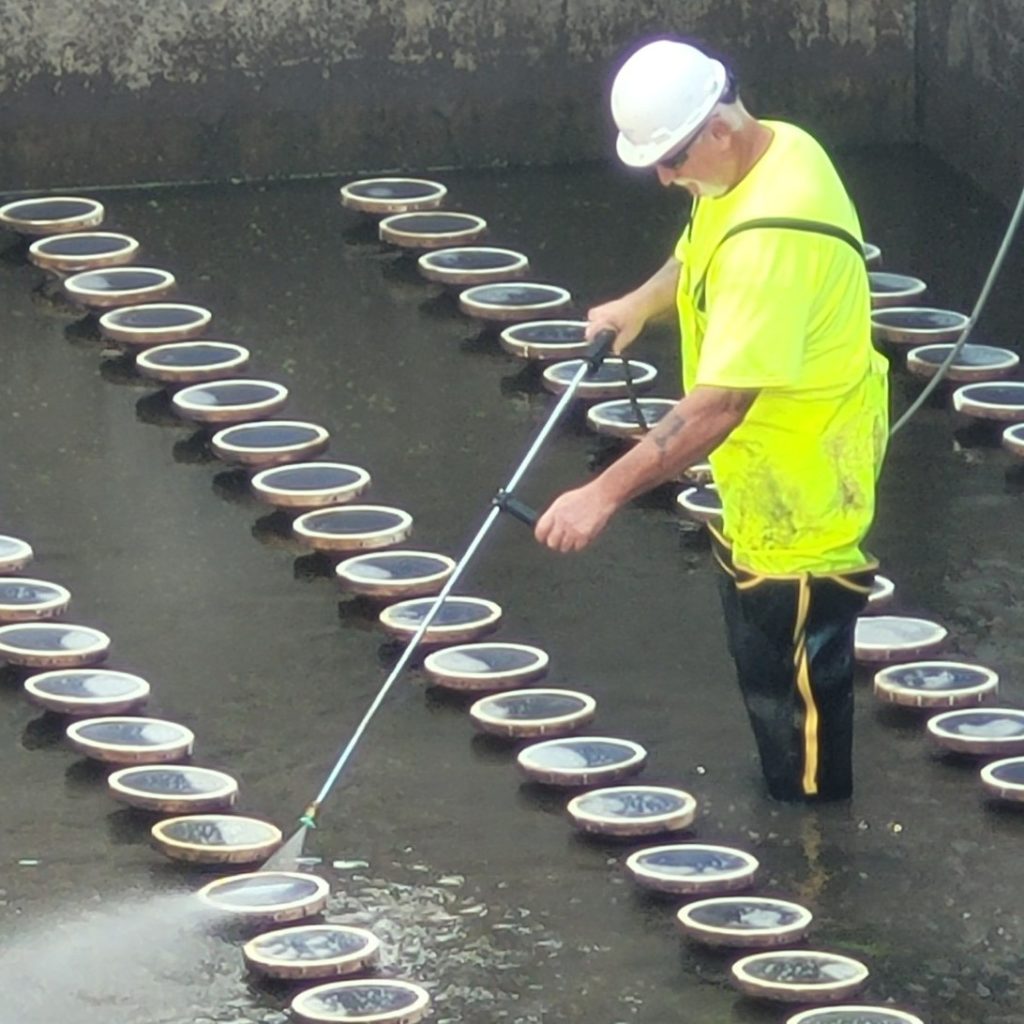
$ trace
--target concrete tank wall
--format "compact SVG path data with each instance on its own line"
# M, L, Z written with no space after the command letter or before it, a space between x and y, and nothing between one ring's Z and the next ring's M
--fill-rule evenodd
M688 33L712 42L739 68L752 110L802 121L832 143L892 142L913 139L915 0L355 0L0 0L0 187L9 191L86 184L215 179L514 162L562 162L608 154L611 135L605 113L608 69L630 40L660 32Z

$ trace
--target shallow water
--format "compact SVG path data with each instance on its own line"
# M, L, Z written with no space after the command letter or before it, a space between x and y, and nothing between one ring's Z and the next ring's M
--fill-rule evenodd
M138 672L154 686L147 711L196 730L195 763L228 771L241 782L239 809L291 831L396 657L375 618L380 606L339 592L326 557L310 554L289 535L289 519L250 497L243 474L212 457L208 432L172 418L165 397L100 342L94 321L84 320L6 238L0 238L1 399L0 533L25 536L38 552L30 573L70 587L72 619L100 626L114 638L110 667ZM699 799L696 839L747 848L763 862L758 892L795 898L816 914L809 940L866 960L873 971L864 1001L897 1000L933 1024L1016 1024L1023 992L1018 967L1024 897L1016 881L1024 816L987 805L972 762L938 756L925 739L922 714L876 705L865 670L858 695L858 792L852 806L799 811L765 802L721 633L713 570L702 531L680 523L667 495L653 495L623 513L590 553L561 559L538 549L518 522L500 521L465 579L467 589L504 607L500 639L536 644L553 656L549 682L595 695L600 733L642 742L651 760L640 781L681 786ZM728 983L728 959L679 941L671 914L679 902L641 894L621 869L634 844L578 837L563 812L567 794L522 782L511 744L473 733L464 698L427 690L415 671L396 687L306 841L335 888L327 918L369 924L385 943L386 969L430 986L441 1022L578 1020L766 1024L780 1015L738 996ZM454 296L419 279L414 260L378 245L372 230L338 205L335 182L110 194L107 227L139 237L148 263L174 270L180 298L214 310L209 336L252 348L251 373L289 386L289 415L331 429L330 457L367 467L375 479L366 499L411 511L416 545L458 556L554 403L536 369L501 351L495 335L459 315ZM1024 668L1024 536L1019 529L1024 473L980 431L933 402L897 439L886 470L872 546L898 587L893 613L931 617L950 629L949 649L1000 671L1005 703L1021 703ZM19 689L26 670L0 670L0 769L6 782L0 858L0 930L16 944L56 918L132 898L190 891L209 878L169 863L147 845L152 816L118 807L105 792L105 769L80 759L63 744L64 720L27 705ZM569 288L583 309L659 266L678 226L678 197L620 173L584 168L443 175L457 206L488 218L491 241L527 252L538 276ZM887 269L922 276L937 304L969 310L1007 216L913 150L846 159L869 237L883 246ZM246 980L236 938L219 934L196 945L183 992L167 981L173 1022L282 1021L286 997ZM536 506L604 462L616 448L587 431L581 408L555 433L521 491ZM1018 256L998 289L975 339L1019 350ZM678 373L671 330L659 328L637 344L637 356L659 366L658 395L671 396ZM921 383L894 375L894 405L904 408ZM134 1010L122 1018L138 1024L161 1020Z

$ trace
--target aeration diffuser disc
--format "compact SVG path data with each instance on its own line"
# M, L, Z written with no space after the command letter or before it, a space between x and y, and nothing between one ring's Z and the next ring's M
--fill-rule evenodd
M65 232L82 231L98 226L104 219L104 206L93 199L74 197L56 196L52 197L19 200L0 206L0 225L25 235L35 236L59 234Z
M706 895L727 893L749 888L760 865L755 857L741 850L720 846L687 843L653 847L637 851L626 860L626 868L638 884L660 891L685 895Z
M434 211L402 214L387 217L379 223L380 240L400 247L423 250L444 248L477 240L486 233L487 223L483 218L466 213Z
M812 1009L801 1012L787 1020L786 1024L925 1024L918 1016L891 1008L862 1005L845 1005L838 1007Z
M932 717L927 724L928 732L934 739L949 750L960 753L982 755L1002 755L1007 756L1024 754L1024 710L1009 708L985 708L949 711Z
M587 321L554 319L518 323L503 329L500 335L500 342L505 351L518 357L533 360L561 360L585 354L590 344L585 337Z
M33 555L33 550L29 544L21 539L5 535L0 535L0 571L5 573L16 572L24 568L31 562Z
M194 766L162 766L158 767L129 767L112 772L107 781L112 797L132 807L174 814L224 809L233 805L238 793L238 782L232 777L222 772Z
M295 872L257 871L216 880L201 888L197 895L206 904L222 912L249 919L282 922L306 919L319 913L326 905L330 890L327 882L316 875Z
M422 638L424 644L461 643L484 635L496 629L502 614L501 606L492 601L476 597L450 596L444 600ZM425 597L402 601L385 608L380 615L380 620L385 629L401 639L409 639L417 632L435 603L435 598Z
M1001 378L1012 372L1020 362L1019 357L1011 350L985 345L965 344L945 374L947 380L964 383L977 382ZM934 376L953 348L953 343L918 346L907 353L907 369L916 375L929 378Z
M310 1024L340 1021L350 1024L414 1024L423 1018L430 1004L429 994L422 987L406 981L391 979L341 981L313 987L298 994L291 1003L291 1011L297 1018Z
M342 206L370 214L382 215L433 209L439 205L448 191L443 184L426 179L396 177L383 177L354 181L341 187L340 194Z
M455 569L456 562L447 556L430 552L414 551L383 551L354 556L340 563L335 570L339 583L353 592L375 597L409 597L427 595L437 593Z
M28 255L30 261L41 268L60 273L72 273L87 269L128 264L136 257L139 247L138 241L132 237L124 234L109 232L78 232L40 238L30 246Z
M193 749L194 735L191 730L177 723L153 718L110 716L82 720L67 727L66 734L72 746L82 754L96 760L121 764L143 764L168 762L178 760L189 755Z
M692 483L699 486L713 483L713 472L710 462L702 462L693 464L683 471L681 475L681 479Z
M424 670L435 684L452 690L506 690L543 677L548 671L549 657L542 649L523 644L496 642L486 642L456 646L428 654L423 663Z
M161 298L173 291L176 283L174 275L167 271L155 268L130 266L84 271L67 278L64 282L64 288L71 299L85 306L96 308L107 308L137 304Z
M721 519L723 512L723 506L716 486L713 483L686 488L677 495L676 502L681 511L691 518L701 522L717 521Z
M167 383L184 385L229 377L246 367L250 357L249 349L233 343L212 341L191 341L158 345L142 352L136 357L136 366L141 374L152 379Z
M947 707L954 708L979 703L998 689L998 674L981 666L945 661L923 661L884 668L875 675L874 692L881 700L900 705L915 707Z
M272 978L290 980L334 978L366 970L377 962L380 942L370 931L361 928L331 924L318 925L304 925L265 933L249 941L242 950L245 960L251 969Z
M561 786L583 786L614 781L634 775L642 769L646 761L647 752L641 745L629 740L604 737L587 736L548 740L528 746L517 754L517 762L524 773L534 781Z
M542 689L538 688L493 695L478 700L470 709L470 715L477 727L485 732L510 737L563 736L592 720L596 710L596 702L590 695L563 689Z
M276 826L258 819L227 814L193 814L162 820L153 826L151 833L155 845L171 859L195 863L211 864L230 863L251 863L265 859L282 843L282 833Z
M891 600L895 592L895 585L892 580L880 574L876 574L873 579L871 587L867 600L869 606L875 608L883 606Z
M922 345L929 342L954 342L960 337L968 322L968 317L958 312L928 307L901 306L872 311L871 321L875 338L895 344Z
M171 399L175 412L183 418L203 423L234 423L247 422L277 413L286 403L289 389L275 382L249 379L229 379L191 385L176 393Z
M342 504L350 501L364 492L370 484L370 473L359 467L337 462L305 462L262 470L254 476L251 482L255 495L267 504L282 508L310 509Z
M876 309L904 305L923 294L927 287L924 281L918 278L906 275L873 270L869 275L869 284L872 307Z
M20 577L0 577L0 623L22 622L49 618L62 613L70 602L71 594L66 588L50 582Z
M618 836L649 835L686 829L693 823L698 804L691 794L681 790L659 786L629 785L591 791L571 799L566 808L577 826L585 832Z
M677 919L684 932L692 938L708 945L741 948L766 948L784 945L800 940L805 936L813 918L811 912L798 904L773 898L740 896L742 897L718 897L691 903L677 912Z
M0 626L0 657L12 664L44 668L62 668L89 665L102 661L107 655L111 641L107 635L91 627L59 623L26 623Z
M449 248L423 254L418 260L419 272L428 280L451 286L461 286L520 278L529 270L529 260L524 254L508 249L481 246Z
M1008 427L1003 433L1002 438L1003 447L1013 454L1019 457L1024 457L1024 423Z
M576 397L591 399L607 399L628 396L622 357L611 357L604 360L597 370L584 376L576 391ZM566 391L582 365L582 360L576 359L553 364L544 370L543 380L546 389L558 395ZM651 388L658 371L650 364L636 360L628 360L634 390L639 392Z
M618 399L593 405L587 412L587 424L598 433L614 437L639 438L671 411L677 403L671 399L653 398L640 398L635 401L643 419L641 423L634 404L627 399Z
M786 1002L828 1002L844 999L862 987L867 980L870 971L861 963L843 955L807 950L794 951L775 951L755 954L745 957L732 966L733 982L745 993L755 997Z
M993 795L1002 799L1017 802L1024 802L1024 757L1012 757L993 762L984 766L981 771L982 783Z
M503 322L532 320L545 314L557 314L571 305L571 294L565 289L554 285L522 282L484 284L469 288L459 294L459 306L463 313L480 319Z
M882 254L880 247L872 243L867 242L863 242L861 247L863 252L865 261L869 266L880 263Z
M212 312L201 306L177 303L146 303L112 310L102 315L99 321L101 333L106 337L127 346L142 347L153 346L170 342L190 340L200 337L212 320Z
M63 714L116 715L133 708L146 700L150 691L149 683L140 677L130 673L99 668L91 669L86 668L51 671L34 675L25 680L24 687L30 700L48 710Z
M308 422L284 420L269 420L241 424L225 428L213 435L210 444L217 456L226 461L257 467L267 467L295 462L320 454L329 444L330 434L324 427Z
M947 629L932 621L918 618L886 615L871 615L858 618L855 630L855 657L862 662L880 662L905 661L939 647L947 637Z
M953 405L957 411L976 418L1001 421L1024 422L1024 381L1008 381L1001 383L979 383L969 384L957 389L953 395Z
M315 550L330 552L340 552L388 547L408 539L413 527L413 517L402 509L377 505L350 505L341 507L310 511L299 516L293 523L294 534Z

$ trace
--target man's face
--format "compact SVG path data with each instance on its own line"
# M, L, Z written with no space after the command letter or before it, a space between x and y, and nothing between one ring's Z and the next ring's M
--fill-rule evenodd
M725 194L728 190L728 184L717 179L722 172L718 154L717 137L713 124L708 123L682 148L666 155L664 160L655 165L659 181L663 186L677 186L685 188L695 197L714 198Z

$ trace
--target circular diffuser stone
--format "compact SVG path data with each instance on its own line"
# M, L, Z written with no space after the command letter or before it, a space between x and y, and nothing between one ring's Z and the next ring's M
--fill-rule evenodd
M580 829L589 833L618 836L631 836L649 835L686 829L693 823L698 804L692 795L684 791L666 787L637 785L607 788L592 791L573 798L567 805L568 812Z
M26 567L31 561L33 557L33 550L29 544L21 539L5 535L0 535L0 572L7 573L16 572Z
M327 882L315 875L295 872L259 871L218 879L201 888L197 895L203 902L221 912L251 920L282 922L306 919L320 913L326 905L330 890Z
M55 196L51 197L19 200L0 206L0 225L22 234L32 236L52 235L67 232L84 231L102 224L104 216L103 204L91 199L75 197Z
M414 1024L424 1017L430 1004L429 994L422 987L406 981L391 979L354 980L329 983L308 989L295 996L291 1004L291 1011L299 1020L313 1024L341 1021L347 1024Z
M547 652L532 646L512 643L486 642L456 646L428 654L423 663L424 670L435 684L448 689L465 691L484 690L507 690L541 678L547 673L549 662Z
M331 924L305 925L265 933L249 941L243 948L243 954L249 968L271 978L286 980L301 980L333 978L367 970L378 961L380 942L371 932L361 928Z
M164 297L174 289L176 284L174 275L162 269L130 266L86 271L68 277L64 282L64 289L72 300L84 306L95 308L107 308L131 305L152 301Z
M945 748L958 753L978 755L998 755L1007 756L1024 754L1024 710L1009 708L986 708L948 711L935 716L928 721L927 728L930 735Z
M688 843L653 847L637 851L626 860L626 867L636 882L647 888L682 895L716 895L745 889L752 885L759 866L757 859L744 851L727 847Z
M395 177L382 177L355 181L342 186L340 190L341 204L345 207L373 215L385 215L433 209L440 205L448 190L443 184L426 179Z
M426 253L418 258L419 272L428 280L450 286L465 286L519 278L525 275L529 268L529 260L524 254L508 249L479 246L450 248Z
M1024 457L1024 424L1018 424L1007 428L1003 433L1002 440L1003 447L1013 454L1018 457Z
M1016 802L1024 802L1024 757L1012 757L993 762L983 767L981 771L982 782L992 795L1005 800Z
M713 483L713 471L710 462L696 463L686 468L680 475L680 480L699 486L705 486Z
M374 597L393 598L421 596L437 593L455 569L457 563L448 556L423 551L382 551L351 557L337 565L335 571L339 582L347 589L356 593Z
M256 474L251 481L253 492L263 502L281 508L311 509L343 504L361 495L370 485L370 474L362 468L347 464L331 462L305 462L267 469Z
M981 383L969 384L957 389L953 394L953 404L956 411L975 418L1001 421L1024 422L1024 381L1008 381L1001 383Z
M107 656L111 641L107 635L91 627L60 623L26 623L0 626L0 657L12 664L40 668L63 668L83 666L98 663Z
M927 287L924 281L918 278L906 275L879 271L873 271L868 274L871 302L874 309L905 305L925 292Z
M918 618L886 615L871 615L858 618L855 630L855 657L862 662L888 662L909 660L940 647L948 635L944 627L932 621Z
M74 723L67 728L66 734L72 746L81 753L96 760L121 764L148 764L175 761L187 756L192 752L195 737L191 730L177 723L153 718L111 716L88 719Z
M470 716L481 731L497 735L516 738L566 735L593 719L596 709L596 701L588 695L564 689L536 689L516 691L489 696L477 701L470 709Z
M987 697L998 690L998 674L980 666L944 661L925 661L884 668L877 673L874 680L874 694L883 701L905 706L930 708L939 707L953 708L981 703Z
M891 579L877 573L873 579L870 591L867 598L868 606L873 609L884 606L890 602L895 592L895 585Z
M577 385L576 396L588 399L605 399L626 397L628 393L622 358L611 357L604 360L596 371L588 372ZM544 370L543 379L545 388L555 394L563 394L576 377L583 363L579 358L553 364ZM638 392L652 387L658 371L650 364L636 360L628 360L633 389Z
M484 284L469 288L459 294L459 307L466 315L481 319L500 322L533 320L542 315L560 313L571 304L571 294L565 289L554 285L522 282Z
M960 312L925 307L901 306L872 311L871 318L874 334L877 339L895 344L923 345L927 343L956 342L967 325L969 318Z
M678 911L677 919L684 932L692 938L707 945L740 948L767 948L785 945L803 939L813 919L811 912L796 903L771 898L742 896L738 897L718 897L691 903Z
M620 399L600 403L591 407L587 413L588 425L599 434L616 437L635 439L641 437L674 408L677 402L669 399L655 398L638 398L635 404L627 399ZM635 407L638 406L643 420L641 424Z
M505 351L520 358L539 361L548 360L561 360L584 355L590 344L585 336L587 321L554 319L518 323L503 329L500 335L500 342Z
M379 232L382 241L401 247L421 250L440 249L478 240L486 233L487 223L483 218L466 213L434 211L392 215L380 221Z
M868 969L859 961L837 954L806 950L794 951L775 951L755 954L745 957L732 966L733 981L746 995L785 1002L827 1002L845 999L863 986L869 975Z
M160 767L129 767L115 771L107 778L108 787L113 797L123 803L136 808L174 814L191 813L226 809L235 803L239 787L235 779L223 772L194 766L164 766Z
M194 814L160 821L153 826L151 833L155 845L171 859L202 864L251 863L265 859L282 843L282 833L276 826L254 818L220 814Z
M213 435L210 444L217 456L226 461L254 467L267 467L295 462L320 454L327 448L330 438L329 432L321 426L308 422L284 420L270 420L239 424L222 429Z
M131 673L102 669L66 669L34 675L25 680L24 687L29 699L48 710L62 714L117 715L136 707L148 698L150 687L147 681Z
M875 244L867 242L862 242L862 249L865 261L869 266L879 264L881 261L882 253L880 247Z
M722 502L716 486L713 483L686 488L677 495L676 502L680 510L690 518L700 522L709 522L721 520L723 513Z
M139 250L139 242L132 237L124 234L108 232L79 232L41 238L31 244L28 255L30 261L41 268L58 273L74 273L89 269L122 265L132 262Z
M1019 356L1007 349L985 345L965 344L945 373L945 378L951 381L963 383L981 382L1005 377L1015 369L1020 361ZM934 376L954 348L953 343L918 346L907 353L907 367L910 372L922 377L930 378Z
M528 746L517 754L517 762L524 773L535 781L557 786L585 786L614 781L634 775L643 768L648 754L641 745L632 741L614 738L586 736L548 740Z
M925 1024L918 1016L891 1008L862 1005L846 1005L838 1007L810 1009L789 1018L786 1024Z
M288 389L282 385L270 381L243 379L231 379L192 385L176 393L171 400L175 411L182 418L202 423L236 423L247 422L271 415L283 408L287 401Z
M410 536L413 526L413 517L403 510L387 506L371 505L350 505L342 507L310 511L299 516L293 523L294 534L316 551L339 552L380 548L400 543Z
M445 598L420 641L426 644L462 643L487 634L496 628L503 612L499 605L486 599L462 596L450 596ZM402 601L385 608L380 615L380 622L389 633L401 639L410 639L421 627L436 602L435 598L425 597Z
M111 310L102 315L99 321L100 332L106 337L125 346L138 347L156 346L165 343L190 340L200 337L212 320L213 313L204 307L189 304L169 303L148 303Z
M62 613L70 602L71 594L66 588L50 582L20 577L0 577L0 623L22 622L49 618Z
M245 347L233 343L212 341L191 341L158 345L139 354L136 359L136 366L141 374L154 380L173 385L185 385L230 377L245 367L249 363L250 353Z

